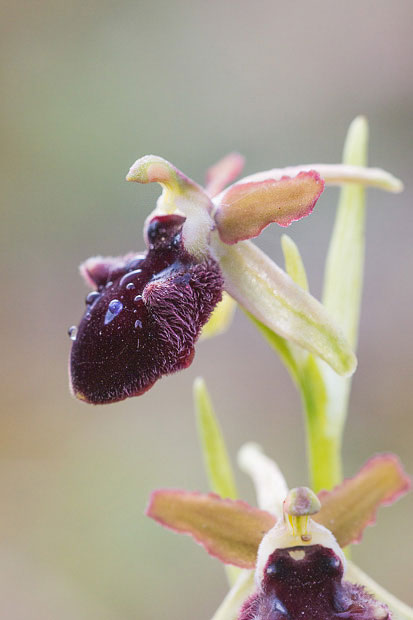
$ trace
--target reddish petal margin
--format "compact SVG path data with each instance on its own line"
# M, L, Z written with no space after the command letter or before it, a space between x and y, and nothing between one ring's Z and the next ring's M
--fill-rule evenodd
M411 488L411 481L404 471L398 458L392 454L380 454L370 459L354 477L346 480L330 492L322 491L319 495L322 507L319 513L312 518L331 530L342 547L360 541L365 527L375 523L377 509L381 505L387 505L392 503Z
M217 205L215 213L215 221L221 240L229 245L258 236L265 227L274 222L282 226L286 226L310 214L324 188L324 182L317 172L313 171L301 172L294 178L284 177L279 180L269 179L257 182L237 183L221 194L217 200Z
M241 154L235 152L230 153L208 169L206 176L206 186L205 190L208 195L212 197L216 195L223 190L226 186L234 181L240 174L244 166L245 159Z
M190 534L199 543L203 546L209 554L228 564L232 564L242 568L254 568L258 547L264 535L275 524L275 517L267 512L254 508L239 500L222 499L217 495L164 489L152 493L146 514L162 525L167 527L178 533Z

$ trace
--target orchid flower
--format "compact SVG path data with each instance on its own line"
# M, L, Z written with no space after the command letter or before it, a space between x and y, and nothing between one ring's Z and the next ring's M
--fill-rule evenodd
M356 359L351 346L339 326L332 320L322 304L301 287L250 241L272 222L285 226L311 213L326 184L357 183L396 192L401 190L401 182L382 170L351 166L321 164L269 170L246 178L225 188L241 171L243 158L231 153L208 171L206 189L202 188L161 157L150 155L137 160L128 173L127 180L141 183L158 182L164 188L156 207L146 221L144 235L147 251L142 254L131 253L117 258L94 257L83 263L80 270L88 285L94 289L86 296L86 310L78 326L70 327L69 334L73 342L70 363L70 377L72 392L77 398L93 404L111 403L144 393L162 376L189 366L193 360L195 343L225 291L256 319L273 332L322 359L338 374L348 376L354 372Z
M147 511L149 516L175 532L189 534L213 556L224 562L244 569L212 620L267 620L300 619L329 620L343 618L350 620L384 620L392 618L413 618L413 611L368 580L370 592L363 587L363 583L353 583L352 574L363 575L345 557L342 548L360 540L365 527L374 523L376 510L380 505L392 503L410 488L410 482L395 455L383 454L374 457L352 478L346 480L332 491L319 493L318 497L309 489L302 487L288 491L285 481L277 465L254 444L247 444L239 452L239 462L243 470L252 475L261 508L253 508L244 502L211 494L192 493L175 490L158 490L152 494ZM376 600L372 594L378 595L385 602Z

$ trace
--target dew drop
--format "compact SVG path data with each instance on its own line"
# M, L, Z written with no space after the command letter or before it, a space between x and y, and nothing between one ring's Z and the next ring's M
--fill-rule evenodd
M128 290L132 290L135 289L135 284L133 282L129 282L126 286L127 291Z
M137 295L136 297L135 295L134 302L138 303L142 301L142 295Z
M118 315L123 308L123 304L119 300L115 299L109 303L109 307L108 307L112 314L116 315L114 316Z
M100 297L100 293L97 291L92 291L86 296L85 302L87 305L92 304Z
M124 285L126 281L139 275L142 271L142 269L134 269L136 270L130 271L127 273L120 279L119 286L123 286Z
M133 271L135 270L141 265L145 258L145 256L143 254L139 256L134 258L133 260L128 263L126 268L127 268L128 271Z
M110 288L113 284L113 283L114 282L110 281L106 283L105 287L106 289Z
M288 616L288 612L286 608L283 604L279 599L275 598L273 601L272 606L272 611L277 612L285 616Z
M104 321L105 325L111 322L115 317L119 315L123 308L123 306L122 302L117 299L113 299L109 304L108 309L106 313Z
M142 328L142 321L138 319L138 320L135 321L135 328Z
M68 330L68 334L71 340L74 341L75 341L77 337L78 329L76 326L71 326Z

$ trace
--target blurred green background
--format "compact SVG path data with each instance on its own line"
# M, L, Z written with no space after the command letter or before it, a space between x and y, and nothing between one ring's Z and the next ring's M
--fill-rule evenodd
M112 620L209 618L227 589L222 567L187 538L172 535L143 516L150 490L164 486L208 490L197 441L191 398L192 381L197 374L205 376L234 458L241 443L253 438L279 461L291 485L307 483L304 440L299 399L282 365L240 312L229 334L199 345L193 366L183 373L162 380L145 396L107 407L94 408L71 399L67 384L68 327L80 319L86 290L76 266L91 254L116 255L143 248L141 226L159 192L157 188L124 183L124 176L134 159L149 152L164 156L200 182L207 166L232 149L247 155L246 173L294 163L339 161L347 125L359 112L368 115L371 130L370 163L389 169L407 182L402 196L369 192L367 263L359 358L345 440L345 474L351 476L374 451L395 450L412 473L412 243L413 85L411 73L413 5L410 0L292 1L117 1L10 0L3 3L0 43L2 63L1 132L2 258L1 355L2 394L0 440L0 617L9 620ZM412 496L381 512L377 526L368 530L353 556L375 579L412 604L412 500ZM303 252L313 293L320 295L323 265L338 193L330 188L323 196L313 216L288 230ZM280 228L267 229L259 244L280 262ZM244 498L254 502L250 481L236 474Z

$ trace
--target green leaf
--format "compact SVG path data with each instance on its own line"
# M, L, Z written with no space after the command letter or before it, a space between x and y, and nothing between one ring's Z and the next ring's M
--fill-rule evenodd
M351 345L355 350L357 343L363 281L365 247L365 214L366 210L365 189L359 184L351 184L342 188L333 232L327 256L324 282L323 303L331 315L342 328ZM341 437L346 417L351 387L351 379L337 376L327 366L320 366L327 392L326 414L331 434ZM365 117L357 117L350 126L345 143L342 161L355 167L365 166L367 160L368 126Z
M222 432L212 406L211 400L207 391L205 383L202 378L197 378L194 383L193 391L199 432L207 475L209 480L211 490L223 498L227 497L232 499L236 499L237 493L232 469ZM235 582L239 575L239 568L232 566L225 566L228 580L231 587ZM227 296L228 299L235 304L231 298Z
M324 284L323 303L331 315L343 329L351 345L355 347L357 343L357 338L363 277L365 246L365 191L363 187L355 184L344 187L341 191L336 220L327 258ZM344 163L365 167L367 160L368 125L365 117L357 117L350 126L344 148L343 159Z
M193 391L199 432L201 441L206 469L211 489L220 496L224 498L236 499L237 493L234 477L225 443L218 421L214 413L211 401L203 378L197 378L194 383Z

